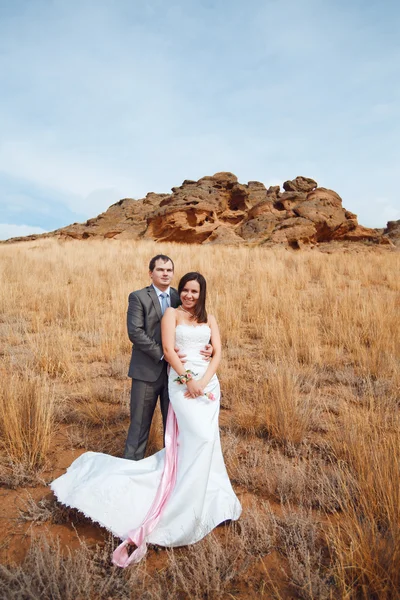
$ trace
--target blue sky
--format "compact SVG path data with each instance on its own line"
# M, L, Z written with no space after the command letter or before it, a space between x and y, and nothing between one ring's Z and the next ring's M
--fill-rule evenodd
M270 186L301 175L315 178L321 186L332 188L342 196L344 206L358 215L360 224L380 228L389 220L400 219L400 192L398 188L400 145L400 5L394 0L73 0L0 0L0 239L56 228L97 215L121 197L142 198L149 191L166 192L186 179L195 179L223 170L235 172L241 182L259 180Z

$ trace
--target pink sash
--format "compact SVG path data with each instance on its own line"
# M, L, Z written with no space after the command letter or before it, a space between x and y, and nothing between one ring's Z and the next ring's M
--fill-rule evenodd
M130 531L126 540L119 545L113 553L112 558L112 563L117 566L124 568L133 563L138 563L145 555L147 551L146 537L154 530L170 497L175 485L177 470L177 449L178 427L176 417L171 404L170 403L167 418L165 436L165 458L164 467L160 483L154 500L142 524L135 529ZM127 545L136 545L136 549L128 556Z

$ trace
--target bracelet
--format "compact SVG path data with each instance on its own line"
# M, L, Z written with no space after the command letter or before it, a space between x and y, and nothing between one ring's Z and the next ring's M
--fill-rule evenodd
M173 380L179 384L185 384L196 376L198 375L189 369L187 369L184 374L180 375L176 378Z

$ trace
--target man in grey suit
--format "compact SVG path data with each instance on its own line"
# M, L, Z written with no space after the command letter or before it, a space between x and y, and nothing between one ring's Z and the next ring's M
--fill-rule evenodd
M152 258L149 264L149 274L153 284L130 294L127 317L128 335L133 345L132 354L128 375L132 378L131 397L131 420L125 448L124 457L133 460L140 460L144 457L152 419L157 401L159 396L164 429L166 424L169 403L168 390L167 365L163 357L161 337L161 320L166 308L170 306L176 308L181 304L177 290L170 286L174 272L174 263L168 256L160 254ZM201 352L205 360L209 359L212 354L212 346L208 343ZM176 348L179 357L184 364L186 355Z
M168 394L167 365L164 359L161 338L161 320L166 308L170 306L176 308L180 303L178 292L170 286L174 272L174 263L168 256L160 254L152 258L149 264L149 274L152 281L151 285L140 290L132 292L129 296L129 303L127 317L128 335L133 345L132 350L132 355L128 374L132 379L130 412L131 420L125 448L124 457L133 460L140 460L144 457L152 419L156 404L159 396L164 429L165 430L169 401Z

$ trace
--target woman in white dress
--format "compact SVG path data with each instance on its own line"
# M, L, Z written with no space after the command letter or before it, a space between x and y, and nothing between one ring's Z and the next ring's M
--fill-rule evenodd
M223 521L239 519L241 506L232 488L225 466L221 450L218 421L220 402L220 390L216 372L221 356L221 344L217 321L205 311L206 281L200 273L194 272L185 275L179 282L178 290L182 304L178 309L168 308L162 320L162 337L165 360L170 363L169 384L170 403L165 434L165 449L138 462L93 452L84 453L70 466L66 474L52 482L51 488L63 504L76 508L124 540L113 554L113 563L121 567L137 562L146 554L147 542L168 547L182 546L197 542ZM199 351L211 340L214 356L206 363ZM187 355L184 366L175 351L176 346Z

